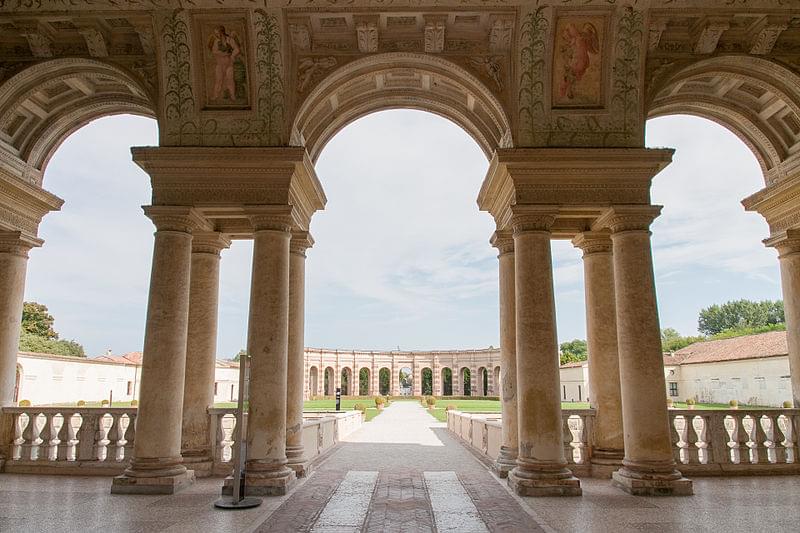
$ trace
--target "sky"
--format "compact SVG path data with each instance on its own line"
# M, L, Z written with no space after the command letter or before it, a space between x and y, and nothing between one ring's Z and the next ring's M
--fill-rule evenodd
M329 200L325 210L314 215L311 230L317 244L307 253L306 346L340 349L462 349L498 346L498 290L496 250L487 243L495 227L489 214L479 211L475 200L489 163L475 142L455 124L435 115L411 110L394 110L371 114L346 127L328 143L317 162L317 172ZM66 200L62 211L46 216L39 230L45 246L30 253L25 298L48 305L62 338L81 341L89 356L142 350L154 227L140 209L150 201L149 177L131 161L129 146L157 144L157 126L152 119L120 115L94 121L69 137L54 155L46 171L44 187ZM758 163L743 143L723 127L697 117L675 116L648 121L647 146L676 148L674 162L654 179L651 199L665 208L652 227L654 263L662 327L673 327L685 335L696 334L698 311L706 306L735 299L780 299L777 253L761 244L769 229L758 213L745 213L739 201L764 186ZM221 256L218 358L233 357L246 343L252 244L238 240ZM567 241L552 242L559 342L585 337L583 271L579 252Z

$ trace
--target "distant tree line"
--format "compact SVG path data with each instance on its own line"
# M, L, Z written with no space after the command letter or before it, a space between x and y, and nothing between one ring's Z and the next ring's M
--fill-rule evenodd
M84 347L76 341L59 339L59 335L54 329L54 318L49 312L45 305L34 302L24 302L21 323L19 350L22 351L79 357L85 357Z

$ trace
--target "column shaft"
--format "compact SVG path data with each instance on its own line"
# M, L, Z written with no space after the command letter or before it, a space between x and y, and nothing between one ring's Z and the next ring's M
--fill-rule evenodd
M665 395L665 378L652 261L649 226L661 208L646 206L630 210L613 208L605 222L612 232L618 343L625 451L623 468L613 474L614 483L627 492L640 495L692 494L691 482L682 477L675 467Z
M248 492L252 495L283 495L295 479L295 473L287 467L286 449L289 306L289 274L290 218L264 214L250 217L255 230L248 330L248 352L251 356L249 415L247 430L247 459L246 463Z
M780 266L788 348L788 353L792 390L792 398L795 408L800 407L800 240L798 241L791 241L785 245L778 246L780 254Z
M194 480L194 472L183 466L181 454L183 392L185 375L190 285L192 230L192 213L189 208L175 207L147 207L146 212L156 225L149 296L143 352L143 359L134 451L130 466L123 475L114 479L111 493L173 493Z
M184 463L191 463L197 476L211 476L212 456L212 440L208 410L214 404L214 392L218 315L220 250L229 246L230 242L217 233L198 233L193 236L191 260L190 295L189 303L185 377L183 398L182 453Z
M289 308L288 363L287 374L288 378L287 409L286 453L289 467L299 476L307 475L309 465L305 455L303 443L303 390L305 365L304 358L304 313L305 291L305 251L313 242L309 234L304 232L297 232L292 235L289 271Z
M515 216L514 227L516 330L518 416L518 452L517 465L508 475L509 483L518 494L532 496L581 495L580 483L567 468L564 456L561 407L559 393L560 376L559 371L549 227L555 219L553 213Z
M502 439L499 456L493 466L500 477L506 477L516 464L518 452L518 420L516 383L517 377L516 358L515 276L513 239L508 232L497 232L491 242L499 251L499 309L501 384L500 392L502 419Z
M622 409L619 370L612 242L609 234L602 232L584 232L574 239L573 243L583 251L588 349L589 387L591 391L591 406L595 411L592 436L592 472L594 477L611 477L612 472L621 466L624 452Z

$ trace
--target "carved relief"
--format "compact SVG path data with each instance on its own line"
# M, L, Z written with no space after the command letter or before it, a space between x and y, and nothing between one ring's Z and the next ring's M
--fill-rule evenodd
M365 53L373 53L378 51L378 26L373 22L363 22L356 25L358 47L360 52Z
M774 47L781 33L788 28L788 23L785 22L781 23L774 23L768 24L762 28L756 36L750 49L750 54L763 55L770 53Z
M605 23L604 16L587 17L568 16L559 18L556 25L553 67L553 106L572 107L603 106L603 62L601 54Z
M317 81L322 78L325 73L337 65L337 58L330 56L325 57L306 57L300 60L298 64L298 91L302 93L306 91L312 82Z
M654 22L650 25L648 35L648 51L654 51L658 49L661 39L662 35L665 30L667 26L667 22L663 20Z
M499 93L503 91L501 57L495 56L481 56L479 57L474 57L469 59L471 65L483 75L487 77L493 81Z
M247 21L242 17L223 17L215 16L211 18L198 18L200 41L203 45L203 74L204 102L206 108L247 108L250 104L247 59Z
M82 28L79 32L83 37L90 55L93 57L106 57L109 55L104 35L100 31L95 28Z
M713 53L716 49L722 34L730 27L729 23L722 21L712 21L707 24L700 32L699 36L695 44L694 52L698 54L708 54Z
M184 138L188 134L195 134L199 131L195 109L195 98L193 90L191 67L191 53L189 43L189 33L188 16L185 11L178 10L166 16L162 22L160 31L163 53L164 102L165 136L166 144L181 144L189 140ZM190 140L187 144L192 144Z
M445 34L445 23L442 21L437 21L433 22L427 22L424 29L424 48L426 53L440 53L444 50Z
M493 22L489 36L489 50L493 52L504 52L510 50L514 22L512 20L504 19L498 19Z
M297 49L305 51L311 49L311 36L307 25L303 24L290 24L289 28L291 37L292 43Z

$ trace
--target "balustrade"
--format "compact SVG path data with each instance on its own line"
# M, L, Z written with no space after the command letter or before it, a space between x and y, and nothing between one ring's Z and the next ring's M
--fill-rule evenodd
M669 409L669 416L674 458L682 473L697 475L733 475L791 473L800 473L800 409L739 409L717 410L681 410ZM562 412L563 422L562 426L564 454L570 469L578 475L591 475L593 409L570 410L565 408ZM483 435L500 423L496 414L473 414L448 411L448 428L462 440L488 459L495 460L497 454L487 447Z

